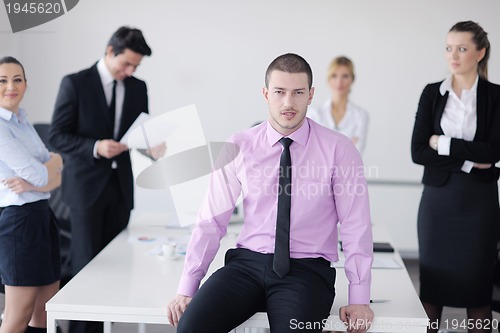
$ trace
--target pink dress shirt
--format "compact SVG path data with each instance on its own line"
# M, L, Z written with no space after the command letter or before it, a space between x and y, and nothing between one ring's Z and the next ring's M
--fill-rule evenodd
M338 261L338 224L345 254L345 270L349 283L349 304L369 304L373 250L368 190L361 158L359 152L349 139L306 118L304 124L289 136L294 141L290 147L292 166L292 186L290 236L290 257L295 258L309 258L322 257L331 262ZM231 162L213 172L208 192L200 210L187 250L184 269L178 289L179 294L193 297L219 248L220 239L224 236L238 195L243 194L244 223L237 241L237 247L268 254L274 252L277 212L279 161L283 147L278 141L283 137L267 121L233 136L228 140L239 150L232 154L237 158L221 158ZM230 148L226 153L231 155Z

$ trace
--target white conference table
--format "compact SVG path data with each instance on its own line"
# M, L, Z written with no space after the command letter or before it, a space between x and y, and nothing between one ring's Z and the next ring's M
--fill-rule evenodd
M189 239L190 229L166 228L160 216L144 215L132 220L128 228L121 233L46 304L48 332L56 332L56 320L76 320L133 323L168 324L166 313L167 303L174 297L183 267L183 257L174 260L150 253L158 246L158 240L169 238ZM372 300L385 302L370 304L376 316L370 331L375 332L426 332L428 320L400 256L396 253L375 253L376 260L396 261L403 268L397 269L372 269ZM347 303L347 281L343 268L337 268L336 297L326 328L339 331L345 328L338 315L339 307ZM214 261L211 265L207 277L223 264L224 255L227 249L235 246L237 236L241 225L236 223L229 226L227 235L222 240L220 249ZM234 331L244 333L244 327L268 327L267 317L266 313L257 313ZM374 231L374 239L378 241L387 240L384 231L378 232L375 226Z

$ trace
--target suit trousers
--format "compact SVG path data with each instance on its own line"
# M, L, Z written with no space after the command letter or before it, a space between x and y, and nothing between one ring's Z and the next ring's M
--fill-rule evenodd
M71 234L71 262L73 275L75 275L91 260L115 237L128 225L130 214L130 210L125 203L120 186L118 177L115 170L104 189L100 195L95 206L88 209L70 208ZM98 333L103 332L103 324L100 322L84 322L72 321L70 324L70 333Z
M281 278L273 271L273 254L263 254L240 248L241 249L231 249L226 253L225 266L214 273L201 287L195 295L180 320L177 333L194 332L228 332L238 326L258 311L267 311L271 332L295 332L299 330L303 332L321 332L330 312L334 300L336 271L327 260L320 258L291 259L289 273Z

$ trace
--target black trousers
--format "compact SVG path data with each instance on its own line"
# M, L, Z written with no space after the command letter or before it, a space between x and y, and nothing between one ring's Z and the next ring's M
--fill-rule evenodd
M95 206L87 209L83 209L71 207L70 211L71 231L71 262L73 276L77 273L89 262L115 237L128 225L130 214L130 208L125 204L117 175L113 174L104 190L99 197ZM71 321L70 326L69 333L99 333L103 332L103 326L102 322Z
M324 322L329 315L335 295L334 287L336 272L329 262L321 258L291 259L290 272L281 279L272 270L273 255L257 253L246 249L231 249L226 253L225 266L214 273L201 287L188 306L179 323L177 333L196 332L209 332L226 333L233 329L259 311L267 311L271 332L321 332Z

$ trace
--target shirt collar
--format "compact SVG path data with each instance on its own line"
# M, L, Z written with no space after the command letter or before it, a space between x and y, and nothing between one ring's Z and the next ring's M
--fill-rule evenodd
M452 76L450 75L442 82L439 89L442 96L444 96L447 91L452 91ZM465 90L468 92L472 91L476 91L478 83L479 75L477 75L474 83L470 90Z
M97 64L97 69L102 82L103 86L106 86L112 84L114 80L110 72L106 66L105 62L103 58L101 58Z
M13 112L0 107L0 118L1 118L7 121L11 121L10 120L14 114Z
M308 118L305 118L304 122L298 129L288 136L286 136L299 144L305 146L309 137L310 129ZM271 125L269 121L267 123L266 135L270 146L274 146L280 139L285 136L274 129Z
M17 115L13 112L4 108L0 107L0 118L4 119L4 120L9 121L14 117L16 120L16 117L19 121L23 121L25 118L26 120L26 113L24 109L20 108L19 109Z
M476 79L473 85L469 91L468 89L468 92L472 92L477 91L478 82L479 78L479 74L478 76L477 74Z

